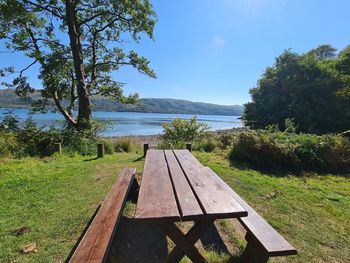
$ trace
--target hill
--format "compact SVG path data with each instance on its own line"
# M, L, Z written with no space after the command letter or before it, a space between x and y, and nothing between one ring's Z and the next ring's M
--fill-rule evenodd
M109 98L98 96L96 96L91 99L95 111L101 111L136 112L168 113L185 114L221 115L229 115L240 116L242 115L243 107L239 105L221 105L199 102L193 102L185 100L161 98L141 98L139 104L135 105L128 105L119 103ZM40 93L37 91L30 95L28 99L24 100L20 98L10 89L0 90L0 108L30 108L32 102L40 99Z

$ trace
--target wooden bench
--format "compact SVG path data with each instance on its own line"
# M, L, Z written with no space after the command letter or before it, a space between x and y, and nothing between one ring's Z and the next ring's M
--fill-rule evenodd
M130 190L137 183L135 178L136 168L124 168L117 180L113 185L110 191L87 230L68 262L77 262L81 263L94 262L104 262L108 257L110 247L115 231L117 225L120 219Z
M248 212L248 216L244 217L238 218L239 222L243 225L247 232L245 237L248 243L243 253L241 258L242 262L249 262L260 263L268 261L269 257L293 255L297 254L297 250L291 245L270 225L251 207L233 190L227 185L227 189L240 205ZM215 177L218 182L224 181L217 175L207 166L208 171Z

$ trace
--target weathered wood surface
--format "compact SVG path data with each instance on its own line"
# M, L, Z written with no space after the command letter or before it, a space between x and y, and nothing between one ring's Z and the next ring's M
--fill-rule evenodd
M228 218L247 216L247 213L225 189L226 183L222 182L219 183L213 179L211 175L188 150L168 150L164 151L160 150L149 150L146 157L145 166L140 189L139 199L136 210L135 219L141 220L158 221L181 221L209 219Z
M248 242L259 243L267 254L270 256L277 256L292 255L297 254L297 250L286 240L251 207L233 190L229 186L225 184L226 191L231 194L244 209L249 212L247 217L238 218L239 220L244 227L250 235L247 236ZM223 180L219 176L208 167L206 167L207 170L220 185ZM256 252L258 249L251 249L252 244L248 248L247 253L245 253L249 255L248 250L250 249Z
M104 156L105 151L104 150L104 144L102 143L98 143L97 146L97 157L99 158L103 158Z
M121 173L100 208L98 212L78 246L74 252L69 262L73 263L90 262L103 262L107 259L110 243L114 235L115 229L122 214L122 211L129 191L135 178L136 169L132 168L126 168Z
M188 179L190 185L198 199L200 205L204 211L207 218L211 217L216 219L223 218L230 218L247 216L247 211L242 206L238 204L234 197L226 190L229 188L225 182L219 182L213 178L211 173L208 172L206 168L202 166L198 160L187 150L173 150L182 168Z
M178 201L178 208L179 208L182 220L195 220L200 218L204 214L188 182L186 177L181 168L172 150L165 150L165 155L168 167L175 191L175 194Z
M139 195L136 210L135 216L134 218L139 220L156 221L180 221L180 216L169 173L163 150L148 150L147 152Z

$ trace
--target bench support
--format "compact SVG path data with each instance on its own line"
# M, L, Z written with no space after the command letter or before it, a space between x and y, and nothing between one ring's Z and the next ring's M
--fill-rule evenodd
M162 225L163 230L170 239L175 243L175 247L170 253L167 258L166 262L168 263L179 262L185 255L189 258L194 262L207 262L205 258L200 254L198 250L194 245L199 239L209 228L213 224L214 220L210 220L206 221L197 221L193 226L187 233L185 236L182 232L174 223L167 223Z
M247 245L241 257L241 262L252 263L265 263L268 261L269 257L268 253L265 250L260 243L255 240L249 232L247 232L245 236L246 242L247 240Z

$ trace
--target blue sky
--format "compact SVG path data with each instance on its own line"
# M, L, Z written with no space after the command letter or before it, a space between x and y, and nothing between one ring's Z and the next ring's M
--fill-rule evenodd
M336 48L341 49L350 44L350 19L349 15L350 1L346 0L211 0L191 0L161 1L152 1L159 19L155 29L155 41L145 39L138 44L130 43L128 47L133 49L150 59L152 68L156 71L158 78L154 80L142 75L130 68L125 68L113 74L118 81L126 82L125 93L136 92L142 97L175 98L223 104L242 104L249 101L249 88L254 86L266 67L273 64L275 57L289 47L298 52L305 52L322 44L330 44ZM21 54L0 54L0 67L12 64L19 65L29 64ZM33 68L30 72L30 80L34 87L40 87L40 81L36 80L37 70ZM0 51L5 49L0 42Z

